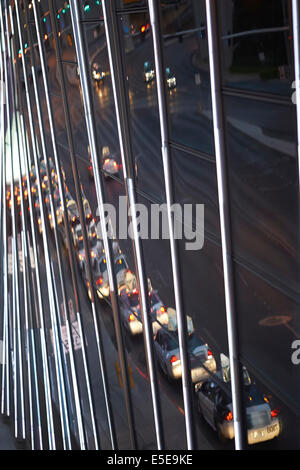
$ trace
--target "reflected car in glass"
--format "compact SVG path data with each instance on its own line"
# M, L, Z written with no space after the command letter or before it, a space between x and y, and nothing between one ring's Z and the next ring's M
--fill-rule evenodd
M210 378L195 387L196 391L198 409L200 414L217 433L219 439L222 443L234 438L234 431L233 408L230 390L230 382L224 383L224 389L219 386ZM268 400L249 379L248 383L244 385L244 399L246 407L246 416L248 439L248 444L253 444L270 440L276 437L280 434L281 426L278 409L272 409Z
M182 368L180 356L179 346L178 331L169 330L166 326L157 331L154 340L155 350L159 365L163 373L170 381L177 380L182 378ZM201 341L194 331L188 335L188 348L191 366L191 374L192 382L195 383L202 381L209 376L209 372L215 373L216 369L216 363L212 353L209 349L207 344Z
M146 61L144 64L144 81L147 83L149 83L153 81L155 77L155 72L153 64L150 62Z
M94 62L92 66L92 77L94 81L98 84L103 83L105 75L101 67L98 63Z
M176 87L177 83L176 77L175 76L171 71L169 67L167 67L165 73L166 71L166 81L168 89L174 89Z

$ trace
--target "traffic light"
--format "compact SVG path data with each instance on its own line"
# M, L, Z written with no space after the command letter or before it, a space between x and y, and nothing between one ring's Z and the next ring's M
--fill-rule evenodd
M91 7L89 1L86 1L84 4L84 12L87 12L85 13L89 12Z

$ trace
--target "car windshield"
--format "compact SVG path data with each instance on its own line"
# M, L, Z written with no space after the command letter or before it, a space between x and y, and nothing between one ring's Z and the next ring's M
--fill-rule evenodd
M168 332L166 335L166 340L165 342L167 351L175 350L178 349L179 345L178 344L178 336L177 334L172 332Z
M200 346L203 346L203 343L195 333L191 333L188 337L188 344L189 352L193 352L194 349Z
M255 385L251 384L252 385L245 386L244 389L244 394L246 406L248 407L260 405L266 403L262 394L257 388Z
M78 250L80 251L84 249L84 247L83 240L79 240L77 244Z
M71 227L74 228L78 225L80 224L80 222L78 218L76 217L74 218L72 218L71 221Z
M93 67L93 69L96 73L101 72L101 68L100 65L96 64L94 64Z
M155 304L156 304L160 302L160 301L156 293L151 293L150 300L152 308Z
M106 260L102 259L99 264L100 271L103 273L107 270Z
M115 270L116 274L120 272L122 270L126 269L126 265L124 259L120 258L122 259L117 260L115 264Z
M135 307L139 305L139 298L138 293L131 293L133 294L129 294L128 299L129 297L129 302L131 307Z
M145 62L144 65L144 71L147 72L153 69L152 63L150 62Z
M168 345L167 349L170 350L178 349L179 347L178 333L177 332L169 331L168 334ZM203 346L203 342L197 337L195 333L193 333L188 336L188 349L190 353L192 353L196 347Z

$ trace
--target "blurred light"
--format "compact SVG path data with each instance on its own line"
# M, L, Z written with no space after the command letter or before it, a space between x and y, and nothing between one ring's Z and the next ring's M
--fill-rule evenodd
M84 10L85 12L89 12L90 10L90 6L89 2L86 2L84 5Z

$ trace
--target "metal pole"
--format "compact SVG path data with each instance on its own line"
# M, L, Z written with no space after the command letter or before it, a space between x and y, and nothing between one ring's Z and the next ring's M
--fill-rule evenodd
M54 122L54 115L49 90L49 82L46 70L46 66L44 45L41 39L42 35L41 30L41 22L40 18L39 5L33 0L33 7L41 64L44 86L51 136L55 165L58 178L58 183L64 218L64 224L67 243L73 288L74 295L77 313L77 317L81 311L79 296L77 273L75 264L74 251L69 224L68 215L65 197L61 166L58 154L56 132ZM64 308L67 316L66 323L70 346L70 360L73 378L73 385L76 384L74 391L75 397L75 402L77 410L78 427L81 450L86 448L86 441L84 431L82 404L82 400L80 397L80 390L78 384L78 367L74 351L74 347L72 335L70 328L71 322L70 314L68 306ZM85 367L85 376L88 389L91 389L89 373ZM85 336L82 337L83 349L83 356L84 364L86 355L85 350ZM92 407L90 408L91 417L94 412Z
M292 14L293 36L294 64L295 76L296 111L297 119L297 140L298 162L298 178L299 192L300 190L300 30L299 17L300 13L298 0L292 0Z
M139 288L140 305L143 322L143 328L145 348L150 381L156 436L158 449L164 449L164 439L161 408L160 401L154 352L152 323L151 320L151 311L148 292L148 286L146 277L143 250L137 227L137 220L135 207L136 203L136 193L135 189L132 153L132 142L129 122L128 101L128 97L125 86L126 82L122 60L122 43L119 34L119 29L116 16L116 9L114 0L110 2L104 1L102 2L110 66L115 102L115 107L118 125L119 138L123 168L124 180L130 213L131 224L133 228L133 249L135 266Z
M162 146L162 154L164 173L165 187L168 217L173 280L178 327L178 332L180 355L182 367L182 382L185 417L187 444L189 450L196 449L197 443L193 405L192 386L190 362L187 339L187 323L183 303L183 291L181 277L181 272L178 253L178 244L174 234L174 221L171 209L174 201L169 140L167 112L167 105L165 85L165 72L163 58L163 47L161 37L159 6L157 0L148 0L153 41L157 84L158 103Z
M213 120L217 178L220 218L222 254L224 277L225 298L229 353L232 397L235 437L235 445L237 450L241 450L247 447L247 437L244 414L243 403L243 395L242 366L239 359L239 351L237 321L235 308L234 279L231 244L230 212L229 205L229 194L226 163L226 150L225 133L224 112L221 93L221 77L220 58L218 42L218 29L216 3L214 0L206 0L206 8L208 43L210 74Z

